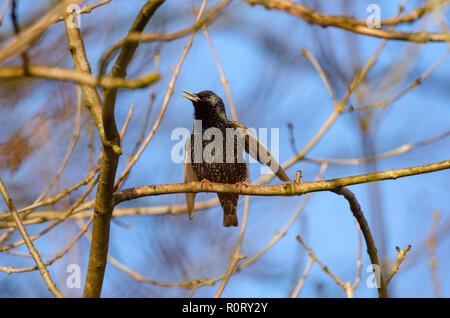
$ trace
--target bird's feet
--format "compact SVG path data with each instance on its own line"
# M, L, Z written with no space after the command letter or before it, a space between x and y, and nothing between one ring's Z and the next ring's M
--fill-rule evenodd
M247 188L247 183L245 182L238 182L237 181L236 186L239 191L239 193L241 192L242 188L242 186L246 186Z
M212 190L212 186L211 182L207 179L205 178L200 181L202 190L204 187L207 191L208 186L212 191L213 189Z

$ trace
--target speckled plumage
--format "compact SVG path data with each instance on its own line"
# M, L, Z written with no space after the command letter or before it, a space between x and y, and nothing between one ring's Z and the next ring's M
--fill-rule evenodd
M224 103L220 97L210 91L205 91L195 94L185 91L189 96L182 95L191 100L194 106L194 118L201 121L201 132L203 136L207 130L211 128L222 134L223 138L223 149L222 154L218 153L213 162L208 162L202 159L200 162L196 162L195 151L204 151L207 146L216 139L212 136L211 140L195 139L194 135L195 127L190 139L186 142L186 150L187 160L185 162L185 182L198 181L205 179L211 182L232 184L246 181L247 169L246 163L242 159L242 154L238 154L237 136L234 139L233 161L227 160L226 156L227 128L247 130L246 127L238 122L228 119L226 115ZM219 200L224 211L223 224L226 227L238 225L236 210L239 194L218 193ZM190 218L193 217L195 194L188 193L186 196ZM280 166L275 173L282 181L291 182ZM266 148L254 137L259 147L267 151L272 161L276 161L270 154ZM250 153L253 157L259 157L249 150L248 141L246 138L245 150ZM210 156L216 155L213 149ZM201 140L201 147L195 142L200 143Z
M234 162L230 163L226 163L226 152L223 151L220 162L207 162L195 163L194 158L194 134L191 134L191 153L192 167L199 180L207 179L207 180L212 182L232 184L245 181L247 173L247 167L245 162L241 163L237 162L237 141L234 142ZM223 225L227 227L232 226L237 226L238 223L236 211L239 194L218 193L219 200L224 212L223 221ZM218 117L209 118L209 120L202 120L202 134L204 134L207 129L212 127L217 128L221 131L222 136L226 136L226 128L237 128L236 124L232 121L222 117L223 116L216 116ZM208 140L203 140L201 149L204 150L207 145L212 141ZM223 149L226 149L226 138L223 138ZM214 148L210 155L215 156Z

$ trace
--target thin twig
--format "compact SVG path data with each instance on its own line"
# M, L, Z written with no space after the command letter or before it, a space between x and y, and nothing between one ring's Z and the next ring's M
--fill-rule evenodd
M341 279L332 273L327 266L324 265L315 255L313 251L303 240L300 236L297 236L297 239L300 243L306 250L311 258L321 267L323 271L333 278L337 284L343 288L345 291L345 285L341 280Z
M203 25L202 29L210 47L213 56L218 70L220 75L220 78L225 90L227 97L228 102L230 107L233 119L233 120L237 121L237 115L235 107L232 99L230 90L228 82L225 76L217 55L216 51L213 44L208 31L206 25Z
M234 251L229 258L231 258L230 263L222 281L214 297L215 298L219 298L222 294L224 289L228 282L230 277L233 272L236 265L239 260L243 258L240 254L240 252L246 227L249 207L249 196L245 196L244 210L241 228L240 233L236 247Z
M38 238L44 235L68 218L75 210L78 207L82 204L98 182L98 177L90 181L90 183L83 194L72 204L68 210L63 213L52 223L42 231L30 237L30 240L33 241ZM23 240L4 246L0 246L0 252L5 251L18 246L22 245L27 242L24 240Z
M411 151L415 148L430 144L438 141L449 136L450 136L450 130L446 132L433 137L416 142L412 143L407 143L389 151L378 154L370 157L362 158L338 159L332 159L314 158L304 157L303 160L309 162L318 164L327 163L331 165L358 165L364 163L381 160L388 158Z
M307 58L314 67L319 74L323 81L332 100L336 108L337 106L337 102L332 88L325 73L315 57L314 57L312 53L307 50L303 49L305 50L302 50L302 54Z
M290 298L295 298L297 297L304 282L313 264L315 259L314 258L310 256L308 262L308 263L300 279L293 292L291 293Z
M91 217L87 223L82 227L80 231L72 241L62 250L58 253L51 259L49 260L44 263L45 266L49 266L66 254L75 244L79 239L88 229L93 220L93 216L91 216ZM9 274L12 273L18 273L32 271L38 269L39 269L37 265L32 267L22 268L0 268L0 270L1 270Z
M383 99L376 102L364 105L356 106L351 106L345 109L345 111L357 111L364 110L376 107L384 108L392 104L399 99L405 95L411 90L420 85L424 80L430 76L435 69L446 60L450 52L450 49L447 49L436 62L427 69L420 75L416 78L415 78L411 84L401 91L395 96L389 99Z
M0 14L0 26L2 25L3 19L7 10L9 4L11 0L6 0L1 13Z
M362 252L362 246L361 229L359 223L356 221L355 223L357 228L358 244L358 254L356 264L357 262L357 271L356 275L355 280L352 286L351 286L354 291L357 287L361 279L361 274L362 264L361 260Z
M391 280L393 276L397 273L400 265L404 259L407 252L411 249L411 245L408 245L405 249L401 249L398 247L396 247L396 249L398 253L397 257L397 261L395 263L392 267L390 273L386 279L385 284L385 286L387 286Z
M79 14L85 14L89 13L93 10L108 3L112 1L110 0L102 0L92 4L87 4L82 7L78 13ZM64 17L62 16L60 16L60 17L56 22L64 21Z
M74 126L74 130L72 140L68 148L64 159L60 167L52 180L45 190L37 197L33 204L40 202L47 194L56 183L59 179L69 160L72 154L79 137L81 126L81 121L82 99L81 88L77 84L76 88L77 94L77 102L75 122Z
M15 32L16 37L18 37L20 33L20 29L18 21L17 12L16 0L12 0L11 9L11 18L13 26L14 34ZM21 54L22 60L22 66L24 74L28 74L29 58L27 53L25 49Z
M122 140L126 132L130 121L134 110L134 105L130 105L130 108L123 126L120 132L120 136L121 140Z
M153 108L156 97L156 90L157 86L156 84L152 86L152 90L150 96L150 101L146 111L144 123L140 134L136 141L133 151L130 153L135 154L139 148L140 145L145 136L145 133L147 129L150 117L151 112ZM158 73L159 72L159 68L160 56L159 52L156 52L154 56L154 72Z
M35 261L43 278L47 285L49 289L55 296L59 298L64 297L58 289L52 279L37 250L34 246L24 226L23 225L11 198L8 193L4 185L2 180L0 178L0 191L9 209L12 216L17 225L17 227L23 238L31 255Z
M438 267L436 252L437 241L436 236L436 230L440 216L440 212L436 210L433 214L433 220L429 235L427 239L427 248L429 252L429 257L428 262L432 281L433 285L433 290L436 297L443 297L441 283L440 283Z

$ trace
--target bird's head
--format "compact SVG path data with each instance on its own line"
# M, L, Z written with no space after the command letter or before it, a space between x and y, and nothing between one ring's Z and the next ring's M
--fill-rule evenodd
M195 111L195 118L199 120L205 120L209 118L214 117L218 115L226 116L224 103L220 97L213 92L208 90L203 91L195 94L185 90L181 90L187 95L180 95L192 101Z

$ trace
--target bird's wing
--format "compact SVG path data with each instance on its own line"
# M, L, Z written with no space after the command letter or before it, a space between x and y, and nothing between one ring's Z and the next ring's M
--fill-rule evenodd
M245 139L245 151L251 155L255 159L262 164L266 164L281 181L286 182L291 182L291 181L283 169L277 161L272 155L266 147L259 141L255 135L253 135L249 129L239 122L233 121L234 124L241 129L236 129L236 134L240 137Z
M191 138L189 137L186 142L185 146L184 175L184 182L186 183L199 181L197 176L192 166L191 159L191 145L190 147ZM195 196L197 195L194 193L186 193L185 196L186 196L186 200L188 211L189 219L192 219L194 214Z

